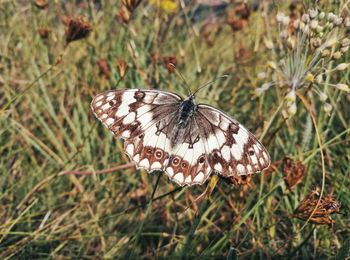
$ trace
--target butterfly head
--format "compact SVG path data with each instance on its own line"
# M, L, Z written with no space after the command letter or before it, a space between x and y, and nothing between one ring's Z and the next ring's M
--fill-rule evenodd
M187 100L193 103L194 105L195 103L195 93L190 93L190 94L186 100Z

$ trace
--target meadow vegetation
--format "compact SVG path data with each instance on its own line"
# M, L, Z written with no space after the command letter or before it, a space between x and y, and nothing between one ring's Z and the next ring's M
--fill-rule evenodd
M193 258L317 258L346 258L350 249L350 165L350 108L349 79L350 3L343 1L323 1L317 5L309 1L236 1L220 6L209 6L196 1L148 0L98 1L0 1L0 259L59 258L163 258L172 257ZM89 106L94 95L106 90L121 88L152 88L175 92L185 97L188 93L170 63L175 65L194 90L204 83L223 75L229 75L228 79L218 81L197 93L196 102L209 104L226 112L257 135L270 152L272 163L268 170L245 178L213 179L201 186L179 187L160 172L149 173L134 168L123 151L123 141L114 138L95 118Z

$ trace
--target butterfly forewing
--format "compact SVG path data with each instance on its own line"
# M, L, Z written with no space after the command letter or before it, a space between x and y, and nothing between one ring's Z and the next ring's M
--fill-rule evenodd
M144 168L150 171L157 170L164 170L170 179L181 185L187 185L202 184L214 170L224 176L245 175L260 171L268 167L270 163L270 159L266 150L254 136L239 123L215 108L205 105L197 105L188 102L189 110L184 112L184 101L177 95L169 92L154 90L129 89L131 90L123 90L109 91L96 96L91 103L91 108L95 115L115 136L123 138L125 151L138 168ZM187 118L186 124L181 124L182 118ZM188 111L193 111L192 115Z
M181 101L180 97L174 94L166 92L146 90L131 89L129 90L124 90L108 91L98 95L94 98L91 104L91 108L97 118L114 134L119 137L126 138L133 137L140 134L141 130L146 128L152 124L152 120L155 109L161 107L167 107L171 109L175 109L173 105Z

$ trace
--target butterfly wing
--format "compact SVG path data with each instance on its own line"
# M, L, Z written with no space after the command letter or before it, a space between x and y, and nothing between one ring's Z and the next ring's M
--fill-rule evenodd
M200 104L195 115L195 120L202 137L207 155L207 159L211 168L226 177L232 176L253 174L254 173L259 172L269 167L270 163L270 158L268 152L252 133L251 133L242 125L221 111L208 105Z
M199 130L195 123L193 118L185 128L180 128L177 134L179 140L177 145L173 148L167 165L165 170L168 175L170 179L182 186L185 185L190 185L200 184L204 183L206 179L210 176L211 169L208 162L206 158L206 153L205 146L202 139L200 137ZM176 129L176 126L170 126L171 128Z
M161 126L169 122L177 110L177 105L182 101L180 97L172 93L155 90L149 90L129 89L127 90L118 90L105 92L98 95L94 98L91 104L91 108L96 117L116 136L125 139L124 145L125 151L133 162L139 167L149 170L159 170L164 169L166 163L167 164L170 152L170 148L169 141L166 136L161 130Z

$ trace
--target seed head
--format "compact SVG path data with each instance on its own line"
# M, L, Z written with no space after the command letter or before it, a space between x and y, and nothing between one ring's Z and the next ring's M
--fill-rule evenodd
M349 86L345 84L339 83L337 85L336 83L336 88L342 91L349 92L350 92L349 90Z
M122 0L122 3L127 9L129 11L132 13L137 7L141 2L143 0Z
M163 59L164 64L167 69L169 73L174 73L175 71L175 67L173 67L177 65L177 61L175 56L164 56Z
M337 65L335 69L341 71L342 71L348 68L349 64L350 63L341 63Z
M297 186L300 182L301 183L304 178L306 174L306 168L301 161L296 161L292 159L289 157L285 157L283 160L283 167L282 171L284 178L284 180L287 186L290 190Z
M308 13L310 18L312 19L316 18L318 14L318 10L316 9L309 9Z
M300 203L298 207L292 215L292 217L298 218L303 220L307 220L311 215L310 221L311 223L320 224L325 224L331 226L335 223L330 214L340 213L340 202L336 201L333 195L329 194L326 196L322 197L314 213L313 212L317 204L319 195L320 195L318 190L310 192Z
M128 70L128 66L127 62L123 59L118 59L116 64L118 73L122 81L124 79L125 75L126 75Z
M326 114L330 115L330 111L331 112L333 108L331 104L329 103L324 103L324 107L323 105L324 109L324 112L325 110Z
M116 14L116 18L119 22L127 24L130 20L131 18L131 14L129 10L124 6L123 6L119 9L118 10Z
M104 59L99 59L97 62L97 64L100 70L100 74L107 78L110 78L110 71L107 61Z
M47 9L48 7L48 1L46 0L35 0L34 3L37 8L42 9Z
M37 30L38 33L42 39L47 39L50 31L49 29L45 27L42 27Z
M319 93L320 99L323 103L324 102L328 99L328 96L323 92L321 92Z
M92 30L92 25L88 22L82 17L68 17L66 21L66 44L69 44L70 42L80 40L85 38L89 35Z

